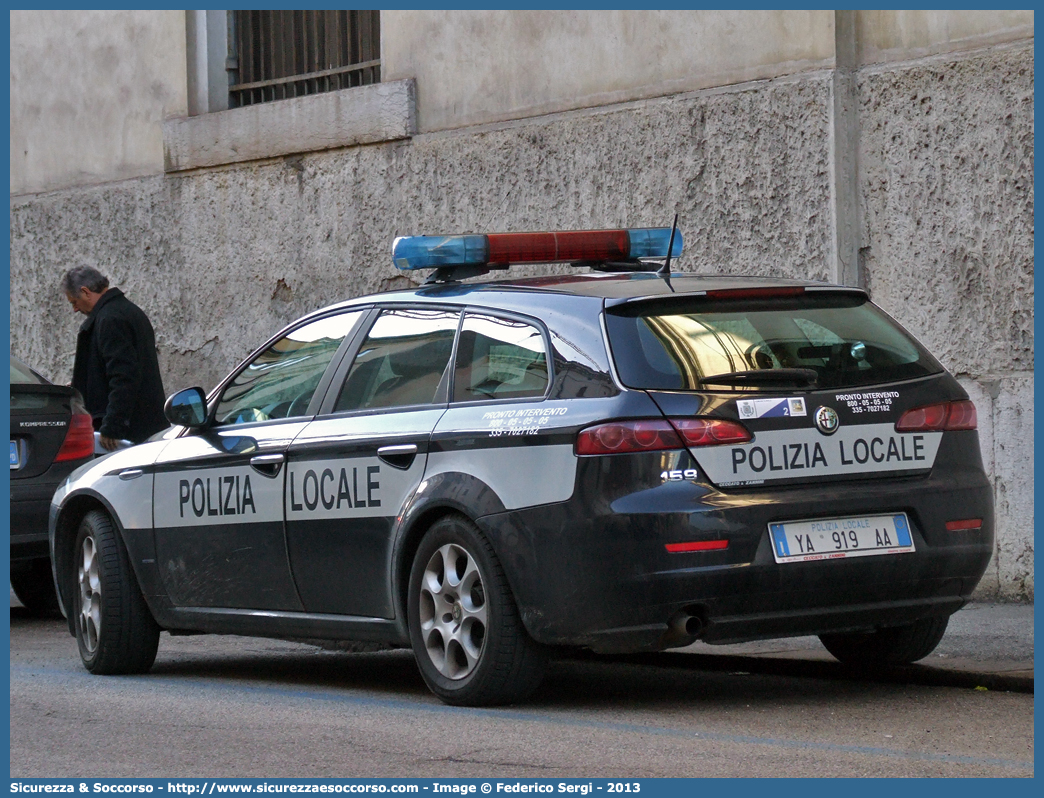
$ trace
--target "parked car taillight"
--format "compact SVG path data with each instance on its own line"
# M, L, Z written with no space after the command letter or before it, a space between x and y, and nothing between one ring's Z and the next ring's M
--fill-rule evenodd
M669 421L680 434L687 446L700 447L712 445L742 443L752 440L753 436L751 432L739 422L722 419L674 418Z
M977 413L974 404L969 399L935 404L906 411L896 424L896 430L901 432L922 431L972 430L977 429Z
M669 420L642 420L605 423L582 431L577 439L577 453L581 455L592 455L681 449L687 446L696 447L750 441L753 436L741 423L722 419L673 418Z
M65 438L62 445L54 459L55 462L86 458L94 454L94 432L91 416L85 412L73 412Z

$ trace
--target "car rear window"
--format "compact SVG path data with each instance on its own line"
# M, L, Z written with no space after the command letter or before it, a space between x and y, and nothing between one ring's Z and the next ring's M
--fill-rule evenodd
M32 371L29 367L12 357L10 359L10 384L47 384L47 381L39 375Z
M683 297L635 303L607 309L606 325L616 367L623 383L631 388L665 390L766 390L779 392L781 387L848 388L911 379L941 372L943 367L918 343L877 307L860 295L819 293L768 299L719 299ZM789 385L783 376L796 375ZM744 379L728 377L743 372Z

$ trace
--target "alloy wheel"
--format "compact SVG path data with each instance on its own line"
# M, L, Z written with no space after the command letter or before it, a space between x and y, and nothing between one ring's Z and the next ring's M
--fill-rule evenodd
M80 594L80 616L79 620L83 645L89 653L93 654L97 650L102 621L101 616L101 585L99 573L98 553L93 536L88 536L83 539L80 561L78 567L78 579Z
M482 576L475 558L466 550L457 544L445 544L435 551L424 569L420 589L419 616L422 639L432 664L444 677L454 680L463 679L473 672L480 660L485 640L487 623L487 608Z

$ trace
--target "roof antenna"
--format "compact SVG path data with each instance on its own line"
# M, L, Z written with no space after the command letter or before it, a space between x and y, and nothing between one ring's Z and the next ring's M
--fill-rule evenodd
M671 274L670 267L673 244L677 229L678 215L676 212L674 219L670 236L667 255L663 265L656 273L663 278L672 292L675 292L671 284L670 279Z

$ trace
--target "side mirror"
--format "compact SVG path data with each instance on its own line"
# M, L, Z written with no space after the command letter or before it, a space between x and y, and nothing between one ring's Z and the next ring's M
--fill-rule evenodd
M165 403L164 410L165 417L172 425L192 428L199 428L205 426L207 419L207 411L205 395L202 389L198 387L194 387L177 392L170 396Z

